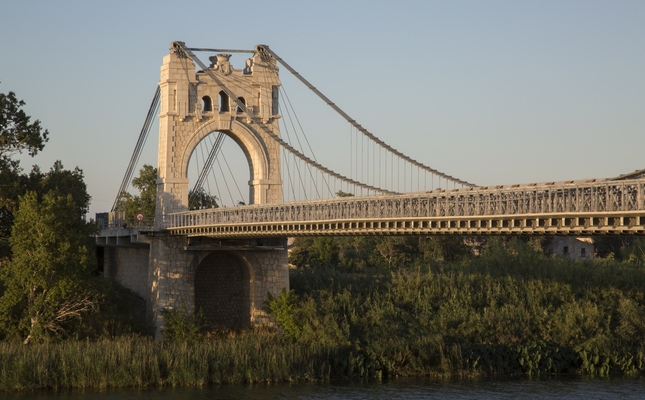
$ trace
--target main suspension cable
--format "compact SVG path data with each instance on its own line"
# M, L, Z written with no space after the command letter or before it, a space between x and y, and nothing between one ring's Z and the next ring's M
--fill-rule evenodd
M299 80L327 104L358 130L384 148L406 161L420 168L464 186L475 187L476 185L448 175L425 165L411 158L388 145L359 124L322 93L266 45L258 45L258 49L266 51L269 54L288 70Z

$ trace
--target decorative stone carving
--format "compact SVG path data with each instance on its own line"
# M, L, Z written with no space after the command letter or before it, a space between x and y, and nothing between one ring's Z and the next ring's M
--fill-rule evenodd
M217 54L216 56L217 60L216 69L220 72L225 75L227 75L231 74L232 70L229 60L231 56L231 54L227 54L221 53L223 54Z

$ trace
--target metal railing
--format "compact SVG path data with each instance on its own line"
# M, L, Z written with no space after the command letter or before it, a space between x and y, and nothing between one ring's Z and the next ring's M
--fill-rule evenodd
M583 182L505 187L461 189L399 195L364 197L346 197L312 201L231 207L174 213L164 216L162 228L171 230L184 227L241 224L254 224L286 222L353 220L376 220L383 219L501 216L523 215L600 213L617 212L645 212L645 179L619 181Z

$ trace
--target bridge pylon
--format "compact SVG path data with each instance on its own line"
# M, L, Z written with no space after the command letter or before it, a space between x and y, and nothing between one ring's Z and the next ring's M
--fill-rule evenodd
M148 249L140 250L142 259L147 251L147 285L137 286L142 297L147 298L147 313L155 325L157 337L161 337L164 324L163 311L185 305L191 309L202 309L209 325L213 327L260 325L272 322L263 307L268 292L276 296L289 286L286 239L251 239L243 241L215 241L184 235L171 235L165 228L165 221L170 214L188 210L189 186L188 169L191 156L200 142L213 132L221 132L229 136L239 145L246 157L249 168L249 204L281 203L283 199L280 165L280 146L271 135L279 137L278 95L280 84L276 60L258 45L243 69L232 68L230 61L231 55L223 52L210 57L211 65L202 64L182 42L174 42L168 55L164 57L159 81L160 97L157 193L155 229L149 236ZM112 275L127 274L126 266L133 258L120 250L115 252ZM141 279L123 275L121 282L128 286ZM202 68L198 71L195 62Z
M212 132L223 132L238 144L247 158L249 169L249 204L277 203L282 201L282 183L280 171L280 146L267 134L267 130L279 137L278 94L280 83L275 59L257 51L247 60L243 69L236 69L231 66L230 60L231 54L221 53L208 58L211 62L207 69L197 71L194 63L179 46L173 45L169 54L164 57L159 85L161 98L161 108L159 116L159 135L156 221L161 224L165 215L176 212L188 210L188 165L191 156L199 142ZM258 124L264 125L259 130Z

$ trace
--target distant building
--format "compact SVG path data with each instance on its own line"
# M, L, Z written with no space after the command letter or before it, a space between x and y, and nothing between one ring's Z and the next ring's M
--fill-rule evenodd
M549 247L549 251L553 254L563 257L576 260L593 259L594 257L595 247L592 238L587 237L559 236L558 237L554 237Z

